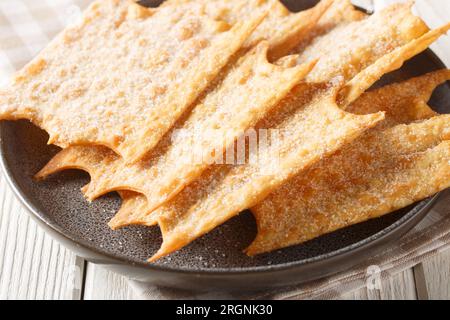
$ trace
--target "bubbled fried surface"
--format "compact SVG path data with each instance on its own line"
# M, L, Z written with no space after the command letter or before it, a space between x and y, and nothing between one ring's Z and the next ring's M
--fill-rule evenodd
M172 143L167 136L159 145L157 149L148 156L150 160L141 162L130 166L118 158L104 159L109 165L103 168L96 166L95 178L86 190L88 198L92 199L110 191L121 189L133 190L145 194L149 200L148 212L175 195L186 185L200 174L206 166L189 166L185 164L180 167L185 170L171 170L175 166L179 166L178 161L185 142ZM188 122L180 127L191 131L194 122L198 129L207 129L206 123L211 125L211 121L196 123L197 119L204 114L208 115L213 112L217 112L218 116L210 116L209 118L216 119L216 125L224 126L233 126L239 122L246 125L241 128L245 129L256 123L247 120L259 120L269 109L266 105L258 106L258 95L252 95L244 90L242 95L232 82L237 77L247 78L248 70L238 68L233 76L228 77L229 88L234 89L234 94L240 96L236 102L231 96L225 96L223 90L216 90L216 95L207 94L206 99L213 102L206 106L201 104L194 109L194 113ZM361 26L370 25L374 27L385 29L386 16L392 17L391 9L386 9L380 17L371 17L363 20L353 14L354 9L350 9L348 1L338 1L330 8L331 12L327 12L327 16L321 19L321 24L317 29L322 29L324 25L334 25L340 21L347 31L353 33ZM321 61L336 60L325 50L320 62L324 66L320 70L320 74L327 75L328 80L332 80L336 73L344 74L341 78L348 79L355 74L354 65L338 65ZM369 57L366 51L354 51L349 44L338 49L342 51L335 54L342 56L351 56L358 60L374 61L382 55L378 49ZM223 117L223 112L212 111L217 105L223 103L225 111L233 113L243 107L243 98L250 102L253 98L256 102L244 107L254 109L246 111L251 113L246 118L240 112L233 117L218 118ZM67 150L63 153L75 152L84 154L84 158L72 156L71 158L84 159L84 165L89 167L89 151L76 147L71 151ZM320 41L311 44L314 48L319 43L333 43L335 35L333 31L320 37ZM397 38L405 35L397 35L384 41L389 44L384 47L395 48L401 41ZM361 32L356 38L368 38L370 44L379 40L379 33L367 35ZM410 15L410 7L406 5L394 7L404 13L397 15L402 18L406 15ZM205 153L214 150L215 145L223 145L222 139L217 143L210 142ZM388 29L397 30L398 20L389 20ZM411 29L401 29L406 33L420 33L411 30L416 28L417 23L409 25ZM342 12L350 12L355 22L349 25L350 17ZM286 92L279 89L278 98L282 97ZM260 93L266 91L262 86L259 91L256 86L255 92ZM237 134L243 131L230 130L230 134ZM90 148L90 153L96 153L98 148ZM65 163L59 163L57 167L63 167ZM315 17L309 24L315 24ZM92 158L96 160L97 156L93 154ZM244 119L236 119L238 115ZM317 66L312 72L316 73ZM322 50L320 44L317 49ZM115 172L114 176L108 173ZM52 166L56 165L54 160ZM224 104L224 100L229 104ZM256 112L259 108L261 112ZM171 150L175 151L170 154Z
M304 104L303 113L278 122L272 121L270 128L278 130L281 134L277 136L276 141L271 147L259 151L258 156L260 160L242 165L216 166L192 184L188 186L173 199L159 209L159 223L163 236L163 243L161 248L152 260L157 259L185 245L233 217L242 211L260 202L274 189L281 184L291 176L352 140L384 118L383 115L357 116L343 112L333 101L333 95L328 95L323 98L321 94L321 98L315 97L311 101L305 102L303 98L290 103ZM251 151L249 157L254 156Z
M86 11L81 22L66 29L41 53L22 70L17 73L12 84L0 92L0 119L29 119L50 133L50 142L63 147L75 144L93 144L106 145L130 160L139 158L155 145L164 134L218 73L261 21L263 16L246 17L247 22L238 22L232 26L223 21L210 18L201 5L178 6L174 8L147 9L125 0L95 1Z
M343 149L333 156L318 163L280 188L263 202L252 209L257 222L258 232L256 239L246 251L250 256L302 243L330 232L398 210L450 187L450 117L445 114L420 123L408 125L400 125L384 130L374 130Z
M242 210L261 200L272 190L295 174L352 140L362 132L375 124L380 118L375 117L359 117L344 112L337 107L334 101L335 89L331 86L312 86L298 86L282 106L259 124L260 128L273 127L289 134L282 136L281 146L275 151L281 155L282 162L276 165L274 172L266 173L266 168L256 165L245 165L239 168L229 167L211 168L197 181L187 187L172 201L150 216L149 220L136 216L136 223L153 224L156 216L163 232L164 244L153 260L179 248L228 219ZM353 55L348 66L337 61L326 63L315 72L319 78L328 75L327 80L334 84L345 82L356 76L354 83L350 82L351 86L366 89L375 78L363 78L364 82L357 77L357 72L369 67L367 72L378 77L383 73L383 69L371 70L370 66L399 47L405 48L404 43L409 44L411 39L422 35L426 31L418 18L414 18L416 23L409 23L403 28L391 21L390 34L392 46L378 46L361 50L351 51L349 46L342 46L337 52L344 60ZM380 37L380 34L374 34L372 44L378 41L391 41ZM342 27L351 26L350 31L358 29L347 21ZM313 139L324 135L323 141L317 142ZM125 205L128 210L132 200L127 199ZM370 20L358 17L362 24ZM391 67L396 69L397 63L392 61ZM392 12L386 9L385 13L388 17ZM141 197L134 198L142 205ZM378 19L379 24L387 20ZM406 21L405 16L397 15ZM353 40L359 45L357 37ZM326 74L323 68L329 68ZM340 73L335 71L341 67ZM400 57L408 58L406 54Z
M432 176L431 180L441 181L433 186L432 181L428 185L425 168L421 166L427 157L435 157L445 151L445 145L433 151L426 149L438 145L444 136L448 137L448 116L413 126L398 126L438 116L427 104L435 87L450 78L450 70L443 70L368 92L363 95L345 110L360 114L367 114L379 111L386 111L386 119L375 128L353 143L345 147L336 154L319 162L309 169L284 184L263 201L252 209L257 222L258 232L256 239L246 251L251 255L260 254L304 242L328 233L402 208L393 195L383 200L385 185L375 184L376 179L385 179L391 191L401 191L400 180L395 180L392 173L399 167L398 178L402 175L407 183L414 183L413 179L418 178L423 183L408 195L403 195L405 206L440 191L435 188L445 188L449 175ZM409 155L413 158L411 165L418 165L416 173L410 167L401 168L402 163ZM435 174L445 167L445 157L438 161ZM364 195L372 194L374 202L364 204Z
M327 55L328 59L321 59L314 70L308 76L308 81L315 82L329 81L330 78L340 78L349 79L373 63L381 56L421 36L429 30L423 21L411 12L412 2L390 5L382 10L364 18L358 16L354 17L358 21L349 21L349 17L355 16L342 14L343 23L334 28L327 34L317 37L300 53L299 60L304 61ZM330 75L330 69L334 71Z
M156 208L201 174L208 166L208 159L193 162L188 156L192 148L186 138L201 139L201 153L214 161L212 153L216 150L221 156L227 143L231 142L259 120L289 92L313 67L314 63L301 66L286 67L270 64L267 60L268 43L262 43L228 70L222 81L210 89L193 111L185 116L173 132L165 136L155 149L145 159L136 164L128 164L125 160L102 147L74 146L63 150L37 175L42 177L56 170L61 170L68 166L84 167L91 174L92 180L84 192L91 200L113 190L132 190L146 195L149 210ZM99 154L108 154L102 158Z
M298 46L299 41L309 35L315 26L311 25L304 29L303 24L312 18L314 19L324 14L328 15L325 11L335 10L344 6L348 7L350 3L349 0L322 0L315 8L295 13L290 12L279 0L191 0L168 0L163 3L163 6L175 6L183 4L201 3L205 5L205 9L208 15L222 19L230 23L234 23L240 20L242 16L247 16L258 11L267 12L267 16L264 20L257 28L246 42L244 46L249 48L252 47L262 40L269 40L270 44L270 49L269 53L271 60L275 60L289 53L294 47Z
M201 187L189 186L176 197L158 210L159 222L163 235L163 244L151 261L158 259L180 248L246 209L255 205L288 180L352 141L365 131L383 119L381 115L373 114L366 117L344 112L335 103L336 88L327 86L323 87L306 84L295 88L286 99L255 127L276 129L278 133L277 142L273 147L257 154L266 161L249 162L241 166L219 167L212 169L210 174L200 178ZM354 77L362 82L349 81L350 85L359 88L369 88L372 84L368 78L374 82L384 74L386 67L383 63L381 68L371 68L362 71L368 77ZM414 40L380 58L391 62L387 69L392 70L402 65L398 57L410 58L410 43L417 43ZM420 39L428 39L430 34L436 38L447 29L431 31L419 38L418 47L423 43ZM249 159L253 156L250 151ZM360 51L352 53L358 55ZM276 161L269 161L276 157Z

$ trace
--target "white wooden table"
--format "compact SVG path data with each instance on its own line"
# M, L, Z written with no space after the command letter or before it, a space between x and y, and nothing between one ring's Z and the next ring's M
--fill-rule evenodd
M0 299L131 299L135 297L125 278L86 261L76 255L53 240L40 229L15 198L2 176L0 174ZM450 299L450 252L445 252L406 271L384 282L380 291L363 289L346 295L345 299Z

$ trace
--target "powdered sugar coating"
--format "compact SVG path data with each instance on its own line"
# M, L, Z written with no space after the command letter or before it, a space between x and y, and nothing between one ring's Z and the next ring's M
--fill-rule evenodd
M108 146L129 160L139 158L155 145L164 134L226 64L230 58L242 45L263 18L261 14L248 18L248 22L241 22L231 25L224 21L212 19L205 13L202 5L178 6L174 8L146 9L126 0L106 0L94 2L85 12L82 22L65 30L50 45L22 70L18 72L12 85L0 92L0 119L29 119L50 133L50 142L63 147L76 144L96 144Z
M247 254L254 255L301 243L345 227L390 213L433 195L440 191L450 187L450 116L441 116L418 124L402 125L380 132L371 132L330 158L322 161L298 177L282 187L253 210L258 226L258 234L256 239L248 249Z

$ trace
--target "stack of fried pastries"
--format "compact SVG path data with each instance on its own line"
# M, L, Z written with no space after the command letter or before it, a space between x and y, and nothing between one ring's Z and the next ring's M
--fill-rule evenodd
M81 190L90 201L117 190L123 201L119 211L109 224L112 229L133 225L160 226L163 237L161 248L149 261L154 261L180 249L248 208L256 218L258 232L255 240L246 250L247 255L256 255L299 244L339 229L393 212L450 187L450 116L437 114L427 104L435 88L450 79L450 70L442 70L376 89L370 89L382 76L401 67L405 61L424 51L450 28L450 23L431 31L422 20L411 12L412 2L392 5L369 16L355 9L349 0L322 0L314 8L298 13L289 12L278 0L167 0L160 7L149 9L127 0L98 0L87 9L81 22L66 29L13 79L10 85L0 90L0 120L28 119L48 132L52 143L63 148L35 177L41 179L60 171L73 168L88 171L92 181Z

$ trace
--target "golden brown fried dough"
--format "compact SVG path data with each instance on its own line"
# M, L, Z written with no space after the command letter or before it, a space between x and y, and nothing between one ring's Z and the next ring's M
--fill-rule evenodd
M158 216L158 222L163 234L163 243L161 248L150 261L154 261L182 247L243 211L263 200L270 192L292 176L328 154L333 152L354 139L363 132L383 119L383 115L358 116L347 113L338 108L334 101L334 95L325 93L325 97L321 95L304 102L304 93L302 92L302 99L289 101L289 106L296 105L304 110L300 113L287 118L281 117L275 121L271 121L268 127L276 130L281 133L271 147L259 151L258 160L244 165L214 166L170 201L155 211ZM256 128L268 128L263 125ZM250 153L249 158L256 155Z
M364 19L353 15L348 15L357 21L349 21L347 16L340 17L339 12L334 16L343 21L325 34L314 38L311 43L301 44L299 49L294 51L300 53L299 60L304 61L323 57L327 59L320 59L314 70L308 75L307 80L311 82L325 82L333 78L337 81L345 83L345 79L351 78L386 54L424 35L429 30L424 22L411 12L412 2L392 5ZM319 34L324 20L335 24L334 19L327 18L327 14L332 13L333 7L319 22Z
M147 9L125 0L95 1L84 14L82 22L67 29L22 70L17 73L12 84L0 92L0 119L29 119L50 133L50 142L63 147L76 144L95 144L108 146L129 160L139 159L154 146L181 115L195 100L245 42L264 17L260 12L251 17L242 17L248 22L237 22L233 25L211 18L205 13L202 5L179 6L167 8Z
M72 161L83 162L84 167L90 167L92 181L89 187L85 189L89 199L93 199L107 192L124 189L143 193L148 199L148 213L174 196L209 166L209 161L200 164L193 164L179 159L185 146L185 141L175 142L166 137L156 150L150 154L147 161L143 161L134 165L129 165L113 154L104 159L105 166L98 165L99 161L98 153L107 153L100 148L89 147L90 151L85 147L77 147L66 150L54 161L41 172L41 176L57 169L62 169ZM244 130L250 127L268 111L273 104L265 106L248 100L245 102L242 98L256 96L250 94L245 90L237 90L233 82L238 77L246 77L246 70L235 69L236 76L228 76L228 87L233 88L235 94L241 96L241 92L245 92L239 103L234 103L233 98L229 96L224 96L224 90L216 90L214 95L208 94L205 99L208 103L200 103L188 120L179 127L191 132L195 122L198 132L216 126L230 135L218 141L214 138L206 144L206 154L218 149L217 146L225 145L224 141L232 141L233 137L242 134ZM362 21L348 24L347 19L344 23L346 33L352 34L355 39L367 39L363 43L371 47L381 39L386 41L385 48L393 49L405 39L409 39L409 34L417 34L417 25L421 25L421 19L412 16L408 5L392 6L397 9L402 9L397 15L398 19L407 17L414 22L407 25L412 29L404 28L400 29L402 33L398 34L400 21L393 20L392 8L387 9L379 14ZM367 55L367 50L355 50L351 45L342 46L335 52L337 56L359 62L360 68L374 61L381 56L383 51L376 47L371 55ZM355 66L323 62L330 60L335 61L334 56L327 55L321 60L322 66L318 72L314 69L312 73L323 75L328 74L329 79L335 77L337 68L342 68L340 72L348 76L355 74ZM323 50L323 44L334 41L335 34L331 32L311 45L319 50ZM368 26L375 26L383 30L383 33L369 34L356 32L361 29L363 33ZM279 94L275 97L279 100L287 92L274 87ZM222 102L233 103L232 107L222 103L223 107L216 110L217 101ZM246 104L242 111L229 114L229 110L237 110ZM331 17L327 20L334 22L340 19ZM203 119L205 114L213 114ZM253 86L252 82L248 82L249 87ZM339 17L341 12L337 9ZM111 176L110 172L116 173ZM387 22L391 23L386 27Z
M181 4L204 4L206 13L210 16L225 20L229 23L233 24L241 20L243 16L248 16L257 11L264 11L268 12L267 16L264 20L246 42L245 47L252 47L261 41L270 39L271 48L269 52L270 61L274 61L289 53L292 49L298 45L299 41L305 38L316 25L311 24L306 28L304 28L305 22L312 19L317 20L325 11L328 7L332 6L332 11L347 9L351 7L353 9L347 11L347 14L352 14L354 9L349 0L341 0L337 1L329 0L322 0L315 8L295 13L290 12L279 0L260 0L256 1L240 0L168 0L163 3L163 6L177 6Z
M108 192L119 190L130 190L142 193L147 197L148 211L152 210L171 198L209 166L208 161L214 161L215 157L213 153L216 149L221 156L228 141L232 142L248 128L255 125L272 107L278 104L289 92L314 66L314 62L301 66L287 67L270 64L267 59L268 43L261 43L229 70L223 80L209 91L192 112L186 116L172 133L164 137L160 144L145 159L136 164L127 164L125 160L103 147L76 146L65 149L50 162L36 177L42 177L53 171L69 166L84 167L91 175L91 182L85 192L89 199L94 199ZM202 139L202 153L207 159L194 162L185 157L186 135ZM290 59L286 57L284 62Z
M383 119L380 115L358 116L347 113L338 108L335 101L337 90L334 86L309 85L305 84L296 87L289 97L276 107L271 114L258 124L257 128L273 128L282 132L280 145L275 146L275 150L265 150L265 159L270 158L275 153L280 156L279 162L267 169L267 163L249 163L240 167L232 166L211 167L200 178L185 189L176 197L154 213L163 232L164 241L161 249L152 259L156 259L185 245L241 211L255 204L288 179L357 137L361 133ZM393 49L403 45L404 58L408 57L409 47L402 42L410 43L411 37L420 36L425 30L419 18L414 18L419 23L408 23L403 29L401 23L395 24L391 7L378 15L361 21L361 26L373 25L370 21L380 23L387 23L386 17L390 17L391 33L376 34L358 50L342 45L336 55L353 63L346 64L331 58L320 67L312 79L321 79L326 74L325 69L329 68L328 79L337 84L347 81L388 53L393 57L399 53ZM78 160L79 156L71 157L63 151L61 157L47 168L46 174L56 169L61 169L72 161ZM371 77L355 78L375 81L387 68L368 68ZM360 87L364 90L371 85L370 81L352 81L351 85ZM351 23L343 27L355 33L359 26ZM326 41L325 37L312 44L320 48ZM398 60L391 60L393 68L398 64ZM380 41L385 41L386 46L379 46ZM404 8L410 17L409 7ZM139 224L146 220L139 217ZM150 221L154 222L155 217L151 217ZM136 191L140 191L134 188L127 188ZM97 176L93 173L93 181ZM406 17L401 14L397 17ZM382 19L383 14L387 16ZM181 189L176 190L177 194Z
M450 117L445 115L436 117L421 123L397 126L383 130L373 130L332 156L318 163L280 188L252 210L257 221L258 233L255 240L246 251L251 256L302 243L330 232L398 210L434 194L450 186Z
M112 229L116 229L120 227L123 227L131 225L138 225L153 226L157 224L156 216L152 215L143 215L138 213L146 212L148 209L147 201L145 196L141 194L129 191L118 191L119 194L122 200L122 203L120 208L116 215L114 216L108 224Z
M402 83L394 84L375 90L365 93L356 101L346 108L347 111L356 114L368 114L383 111L386 113L386 119L376 127L383 128L402 123L409 123L413 121L427 119L437 115L427 104L428 101L434 89L437 85L450 78L450 71L443 70L420 77L412 79ZM133 193L126 197L123 196L124 202L120 211L110 222L110 226L114 228L122 227L132 224L137 224L151 226L156 224L156 214L143 214L147 211L146 200L145 196Z
M307 84L296 88L281 106L257 125L257 129L276 129L278 134L276 144L271 148L257 150L258 161L247 163L241 166L217 166L207 171L204 175L151 215L159 215L158 222L163 234L163 243L159 251L150 260L154 261L182 247L226 221L240 212L257 204L273 191L291 178L307 169L322 158L330 155L346 144L354 140L360 133L376 124L381 119L372 114L370 120L359 118L352 114L344 112L334 104L334 90L327 88L321 89ZM351 85L367 89L371 84L367 79L374 81L380 77L387 68L367 68L372 74L367 77L356 76L355 79L362 79L360 84L351 80ZM387 69L392 70L396 66L400 66L398 56L410 57L410 44L403 47L403 55L397 50L387 54L394 59L381 58L393 63ZM436 35L434 30L420 38L428 39L430 34ZM249 159L256 156L250 151ZM277 161L270 161L275 157ZM363 74L368 75L364 69ZM445 30L440 30L440 34Z
M359 21L368 17L364 13L354 8L350 0L334 0L331 5L316 24L310 28L306 28L304 33L300 33L303 37L293 52L301 52L317 38L329 32L336 27L341 27L352 22ZM142 205L146 202L145 196L139 194L135 194L135 200L132 196L128 197L124 203L125 208L121 209L109 224L111 228L115 229L132 224L140 224L149 226L155 224L154 215L143 214L149 210ZM251 36L247 43L252 43L257 34L261 34L261 29L286 29L279 26L285 24L287 20L294 20L298 18L283 18L285 9L283 5L278 1L266 1L267 4L276 9L270 10L268 16ZM208 12L213 16L225 11L228 14L222 18L232 21L236 21L246 7L241 5L236 7L236 3L242 3L242 1L222 1L198 0L209 3ZM162 5L175 5L197 0L166 0ZM287 52L292 47L288 46L281 52ZM422 23L415 20L414 25L420 26ZM321 42L325 43L328 39L324 38ZM290 33L285 30L284 34L288 35ZM309 16L309 11L304 12ZM273 23L277 27L272 27ZM244 1L246 5L249 2ZM426 29L423 25L421 28ZM327 5L323 4L324 8Z
M447 33L450 28L450 23L429 32L419 38L412 41L405 46L396 49L392 53L381 58L373 64L368 67L349 82L341 93L346 98L341 103L344 105L348 105L359 97L368 87L365 83L371 84L378 80L380 74L386 74L401 67L405 61L424 51L441 36Z

